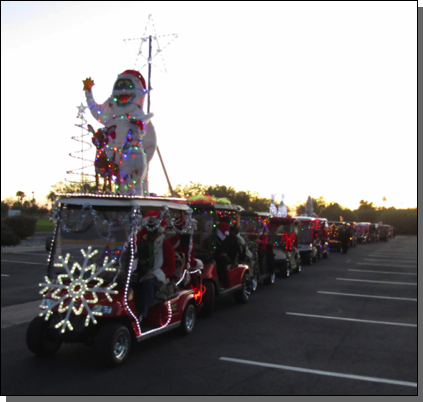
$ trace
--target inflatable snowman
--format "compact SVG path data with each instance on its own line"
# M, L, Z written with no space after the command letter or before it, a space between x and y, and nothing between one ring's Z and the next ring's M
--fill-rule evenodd
M148 166L153 156L157 146L156 134L151 121L153 114L144 114L143 105L147 91L145 80L139 72L134 70L127 70L118 76L114 84L112 94L105 102L101 103L96 102L92 93L93 82L90 77L84 81L84 89L88 106L94 118L105 127L116 126L115 131L109 135L109 140L104 150L108 158L112 159L119 168L120 172L116 188L121 194L149 195L146 177L148 170Z

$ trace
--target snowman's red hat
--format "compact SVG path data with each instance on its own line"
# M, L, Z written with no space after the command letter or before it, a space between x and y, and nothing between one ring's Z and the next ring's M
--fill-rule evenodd
M126 70L121 74L120 74L118 78L124 78L121 76L126 75L130 75L135 77L138 78L144 90L146 89L146 84L145 80L141 74L141 73L135 70Z

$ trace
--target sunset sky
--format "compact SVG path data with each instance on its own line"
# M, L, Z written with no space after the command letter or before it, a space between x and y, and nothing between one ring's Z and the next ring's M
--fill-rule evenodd
M90 76L94 81L93 94L100 103L109 98L116 76L127 69L137 69L147 78L147 70L137 56L140 40L123 41L142 37L150 13L158 35L178 33L178 38L162 51L166 71L159 56L153 60L151 110L161 152L173 187L190 182L231 186L238 190L257 192L264 197L284 193L287 206L306 201L309 195L356 209L362 199L387 207L406 208L417 206L417 5L416 1L368 2L125 2L87 2L1 1L1 198L13 196L20 190L40 201L47 195L52 184L70 177L65 172L82 164L68 155L82 147L70 137L81 135L77 125L77 105L86 104L82 81ZM167 182L156 154L150 167L150 191L162 194L167 191ZM86 109L87 122L97 128L101 127ZM93 147L85 156L93 161L95 152ZM160 38L161 47L165 46L169 37Z

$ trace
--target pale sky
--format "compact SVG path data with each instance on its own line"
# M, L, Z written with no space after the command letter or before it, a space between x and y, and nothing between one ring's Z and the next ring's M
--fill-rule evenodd
M158 35L177 33L178 37L163 52L167 73L162 71L161 59L154 58L151 106L160 149L173 187L190 182L231 186L238 190L257 192L264 197L284 193L287 206L321 196L355 210L361 199L374 202L376 206L417 207L417 5L416 1L358 2L144 2L24 2L1 1L1 198L12 196L19 190L39 200L49 193L51 185L68 177L65 172L82 164L68 155L82 147L70 137L79 135L76 106L86 104L82 81L90 76L94 81L93 93L97 101L103 102L110 96L116 76L127 69L138 69L147 79L147 70L137 56L140 41L123 42L125 39L142 37L150 13ZM167 191L167 183L156 153L150 166L150 191L162 194ZM86 121L96 128L101 127L86 109ZM93 160L96 152L93 148L84 155ZM167 37L159 43L164 47Z

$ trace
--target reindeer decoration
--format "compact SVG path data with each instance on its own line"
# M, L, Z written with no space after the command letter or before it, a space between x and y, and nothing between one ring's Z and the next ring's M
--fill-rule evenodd
M96 184L96 191L99 192L99 177L103 178L103 192L106 192L106 187L108 186L109 193L113 191L111 186L113 173L117 178L117 182L119 183L120 174L119 171L119 167L114 163L114 158L108 158L106 151L106 147L109 142L109 138L116 136L115 132L116 126L101 128L95 131L91 125L88 125L88 130L92 135L92 142L97 148L95 162L94 161Z

